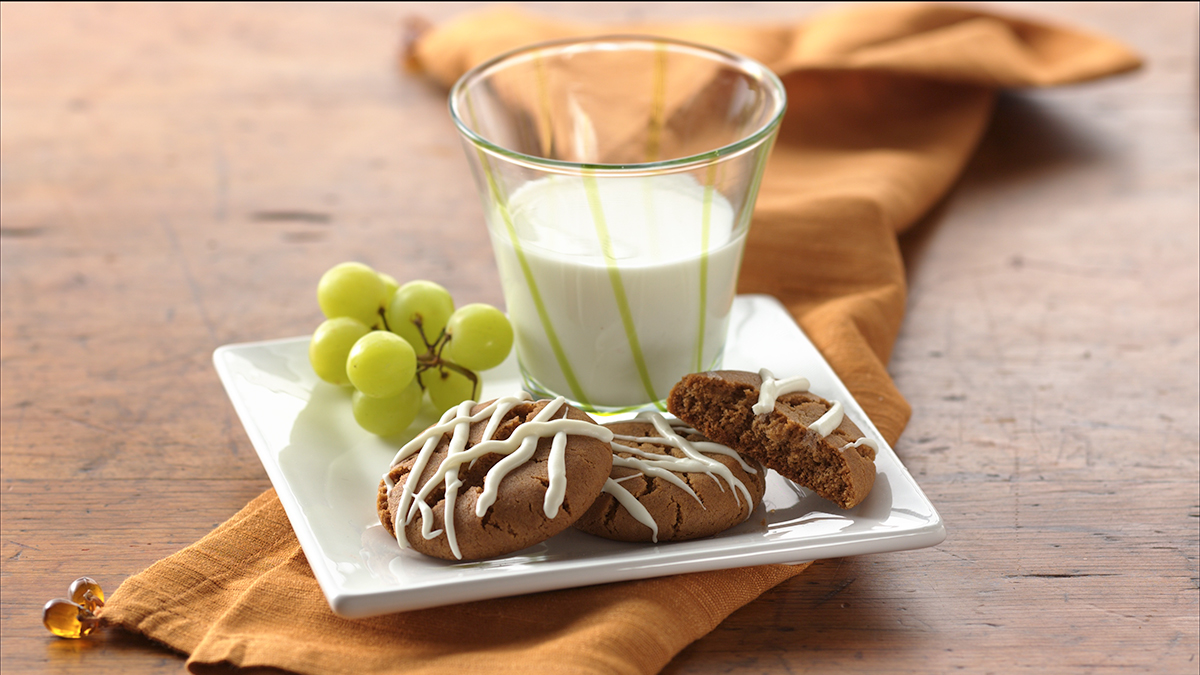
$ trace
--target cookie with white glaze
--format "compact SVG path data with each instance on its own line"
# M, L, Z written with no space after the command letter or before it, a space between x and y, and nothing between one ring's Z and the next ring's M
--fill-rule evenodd
M381 523L401 544L424 554L448 560L475 560L507 554L543 541L571 526L590 506L603 488L612 467L611 433L562 399L532 402L524 395L450 409L439 422L401 449L378 489L377 508Z
M871 491L876 475L874 443L847 417L841 413L841 405L806 391L807 382L800 378L776 382L769 372L713 371L686 375L672 390L668 398L669 411L716 441L733 447L745 456L754 457L783 476L844 508L850 508L862 502ZM795 385L778 388L782 382Z
M715 443L677 420L669 420L656 413L644 413L635 420L605 424L613 433L613 468L603 492L576 524L575 528L594 535L621 541L646 542L680 541L715 535L746 520L759 504L765 490L765 469L756 460L741 457L729 447Z

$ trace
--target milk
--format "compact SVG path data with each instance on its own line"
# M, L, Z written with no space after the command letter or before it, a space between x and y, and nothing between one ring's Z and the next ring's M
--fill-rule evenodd
M616 409L662 400L683 375L715 366L723 349L743 246L745 227L735 233L734 210L721 194L684 175L621 178L553 176L524 184L487 216L522 370L534 388L563 395L592 409Z

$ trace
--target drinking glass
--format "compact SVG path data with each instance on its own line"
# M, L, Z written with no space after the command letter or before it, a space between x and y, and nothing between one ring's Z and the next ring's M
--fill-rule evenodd
M785 91L778 78L760 63L715 48L655 37L615 36L534 45L501 55L467 72L452 89L449 104L482 199L526 388L536 395L562 395L584 410L608 413L662 405L671 388L684 374L717 368L720 363L746 235L764 166L785 108Z

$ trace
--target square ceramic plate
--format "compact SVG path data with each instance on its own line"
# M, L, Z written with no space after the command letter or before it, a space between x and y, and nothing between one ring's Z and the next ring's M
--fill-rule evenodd
M846 511L770 472L764 501L746 522L713 538L655 545L614 542L570 530L540 544L501 558L472 562L447 562L402 549L378 522L375 505L378 482L405 438L385 441L358 428L351 415L347 392L318 380L307 361L307 337L220 347L214 354L215 367L283 505L317 579L335 613L352 618L525 593L690 572L920 548L941 543L946 533L938 513L825 360L777 301L767 296L739 296L734 304L723 367L746 370L771 369L778 378L806 375L815 394L843 402L847 415L879 445L876 483L866 501ZM519 391L520 379L514 356L501 366L485 373L482 400ZM412 436L437 419L428 403L408 435Z

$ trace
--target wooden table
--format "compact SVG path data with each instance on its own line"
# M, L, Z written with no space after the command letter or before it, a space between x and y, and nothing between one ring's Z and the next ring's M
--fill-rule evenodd
M438 22L465 9L447 5L6 5L2 9L2 375L3 573L3 672L178 672L182 657L116 630L83 642L54 639L40 625L40 606L79 574L93 575L110 591L132 573L194 541L270 486L214 373L210 353L221 344L305 334L320 321L313 289L320 272L340 260L365 260L401 278L435 278L465 300L502 303L479 206L441 91L395 70L400 18L416 13ZM1125 40L1148 59L1137 74L1082 86L1004 95L986 139L955 192L903 240L911 282L910 308L890 369L916 412L896 450L945 518L949 538L933 549L826 561L739 611L676 658L665 672L1085 672L1116 670L1195 673L1198 666L1198 374L1197 5L1041 5L998 8L1091 29ZM599 20L677 17L677 5L542 7L545 13ZM729 3L699 7L695 13L747 21L803 18L814 6Z

